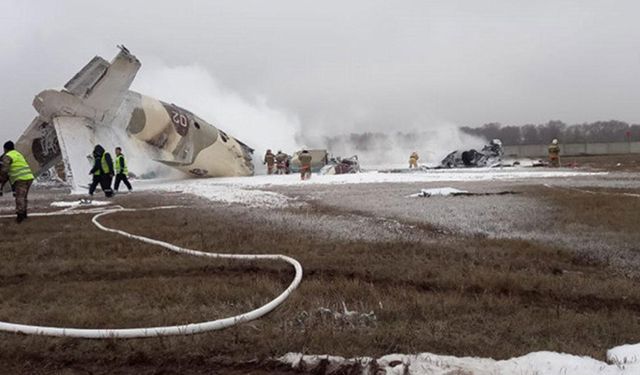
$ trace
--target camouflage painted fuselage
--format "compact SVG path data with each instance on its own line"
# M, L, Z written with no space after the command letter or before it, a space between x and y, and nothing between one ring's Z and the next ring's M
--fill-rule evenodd
M195 176L209 176L213 177L242 176L252 175L254 171L251 154L253 150L246 145L187 110L172 104L168 104L146 96L130 92L131 101L137 104L132 110L126 129L127 133L136 139L147 144L157 151L155 160Z

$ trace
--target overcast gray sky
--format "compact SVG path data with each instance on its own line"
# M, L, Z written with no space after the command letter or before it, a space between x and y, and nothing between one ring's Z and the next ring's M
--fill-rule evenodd
M611 118L640 123L640 1L513 1L326 1L134 1L54 1L0 0L0 90L1 138L17 137L36 114L30 104L34 95L45 88L59 88L95 54L110 59L116 54L115 44L124 44L144 63L138 78L145 82L145 68L195 66L209 74L223 92L231 93L250 103L257 101L298 121L305 132L422 129L440 124L477 125L492 121L520 124L558 119L572 123ZM167 90L183 84L178 80L167 85Z

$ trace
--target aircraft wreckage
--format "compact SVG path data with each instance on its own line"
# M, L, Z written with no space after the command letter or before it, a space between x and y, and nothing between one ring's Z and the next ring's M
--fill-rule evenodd
M457 150L450 153L441 161L439 165L432 167L421 165L417 169L405 168L381 170L378 172L387 173L410 173L423 172L434 169L468 168L483 167L496 167L520 165L517 161L511 164L504 164L502 160L504 153L502 142L498 139L493 139L479 151L474 149L466 150Z
M499 139L492 139L489 144L484 146L480 152L474 149L463 151L454 151L447 155L441 162L440 168L454 168L477 167L487 167L500 166L504 152L503 150L502 143Z
M101 144L107 151L121 145L127 154L130 168L143 171L156 162L172 167L194 177L248 176L254 173L252 158L253 149L189 111L174 104L169 104L129 90L131 84L141 66L141 62L123 46L119 46L120 51L110 63L97 55L65 85L63 90L45 90L37 95L32 103L38 114L17 142L16 147L24 154L36 175L41 174L60 162L64 163L66 180L74 189L87 182L89 166L87 156L96 144Z

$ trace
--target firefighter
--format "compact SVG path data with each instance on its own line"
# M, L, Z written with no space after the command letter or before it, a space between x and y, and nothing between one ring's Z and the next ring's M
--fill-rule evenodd
M267 172L269 175L273 174L274 164L275 166L276 157L269 148L266 152L263 163L267 165Z
M109 198L113 196L113 192L111 188L111 183L114 172L112 159L109 153L105 151L101 145L96 145L93 151L94 165L88 174L93 175L93 179L89 189L89 195L93 197L93 195L98 184L100 184L105 196Z
M417 162L419 158L418 153L415 151L411 153L409 160L409 168L417 168L418 166Z
M276 165L277 171L276 169L277 174L289 174L289 156L285 153L280 150L279 150L275 156Z
M10 183L15 196L16 212L16 221L19 223L28 218L27 217L28 192L34 179L34 176L24 156L15 149L15 144L11 141L7 141L4 145L4 154L1 159L2 159L0 170L0 186L4 187L7 180ZM0 196L3 190L0 187Z
M557 139L553 139L551 143L548 147L549 167L558 167L560 166L560 162L559 158L560 148L558 144L558 140Z
M312 156L309 152L308 150L302 150L298 157L301 166L300 168L301 178L302 180L306 180L310 179L311 175L311 168Z
M115 162L115 174L116 174L114 186L114 192L118 193L120 182L123 182L127 188L129 192L132 192L132 187L128 179L128 167L125 160L121 147L116 147L115 150L116 157Z

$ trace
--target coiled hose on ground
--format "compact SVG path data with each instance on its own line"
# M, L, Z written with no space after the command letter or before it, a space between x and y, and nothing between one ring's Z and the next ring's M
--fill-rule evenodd
M180 325L142 328L98 329L51 327L12 323L8 322L0 322L0 331L33 335L38 335L95 339L128 338L142 338L179 335L188 335L222 329L260 318L273 310L285 301L301 282L303 273L301 264L296 260L288 256L276 254L231 254L203 252L178 246L162 241L134 234L121 230L107 227L100 223L98 219L117 212L148 211L176 208L178 206L168 206L138 209L130 209L119 206L110 206L83 210L74 210L73 207L54 212L40 213L31 214L30 217L94 213L92 223L101 230L164 248L177 253L195 256L219 259L250 260L272 260L283 261L293 266L295 273L294 279L282 293L265 305L245 313L226 318L210 321ZM2 215L0 218L13 217L12 215Z

